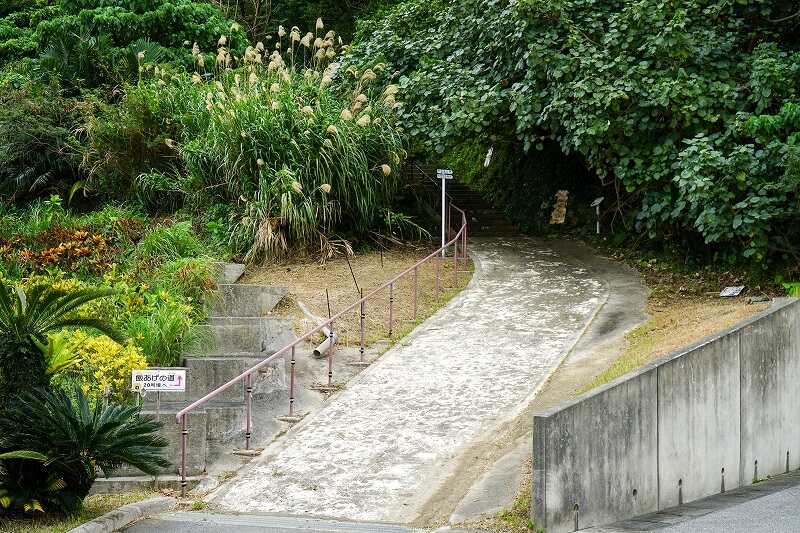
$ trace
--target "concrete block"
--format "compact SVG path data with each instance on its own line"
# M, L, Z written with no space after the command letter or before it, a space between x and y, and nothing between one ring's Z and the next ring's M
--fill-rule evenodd
M292 319L283 317L213 317L210 325L201 327L208 328L214 339L213 345L204 346L197 350L197 355L232 357L260 357L265 358L288 345L296 339L292 327Z
M264 360L260 358L187 357L185 361L187 369L186 392L171 394L169 399L174 402L182 401L187 405L197 400L245 372ZM281 357L269 363L254 375L253 380L254 391L263 389L284 391L288 389L285 379L285 360ZM246 381L243 380L214 397L213 401L220 402L245 402Z
M107 478L101 477L96 479L90 490L90 495L97 494L120 494L129 492L144 491L151 491L167 489L171 489L174 491L180 491L181 487L181 477L177 475L163 475L158 477L142 476L111 477ZM193 476L187 479L187 484L188 490L192 490L205 477L199 476Z
M207 463L205 450L207 415L204 409L199 409L188 414L187 425L189 431L187 437L187 475L198 475L204 471ZM164 424L159 434L168 440L170 444L166 449L166 456L172 465L164 470L163 474L180 474L181 462L181 426L175 422L175 413L179 410L164 405L158 419ZM142 475L138 470L126 471L122 470L116 474L125 475ZM155 405L147 407L153 411L143 411L144 413L155 414Z
M800 309L800 301L782 302L765 315L760 315L743 325L740 336L741 368L741 414L742 436L741 441L740 484L747 485L758 479L800 468L800 426L797 413L800 402Z
M555 408L534 416L533 484L532 517L536 527L544 527L550 533L573 531L582 528L613 522L622 516L633 516L658 510L657 448L657 370L649 366Z
M658 412L659 508L664 509L738 487L739 483L739 332L733 331L677 352L658 362Z
M174 498L168 497L157 497L145 501L128 504L107 513L71 530L67 533L111 533L122 529L138 519L158 514L173 508L176 502Z
M233 284L221 284L217 286L217 290L209 305L209 316L238 316L257 317L262 316L272 311L277 304L288 292L288 287L257 285Z
M239 279L244 272L245 268L245 264L225 262L214 262L212 265L215 275L214 280L217 285L228 284L233 284Z
M213 441L226 447L228 443L239 446L243 446L245 439L244 434L247 420L245 407L240 403L235 404L221 405L217 405L207 408L207 432L206 430L207 441Z

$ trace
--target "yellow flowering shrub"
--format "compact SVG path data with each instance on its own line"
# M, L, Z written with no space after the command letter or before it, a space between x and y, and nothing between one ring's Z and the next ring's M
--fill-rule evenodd
M131 397L129 390L132 370L147 369L146 359L141 349L130 341L123 346L104 336L91 336L81 331L74 331L73 349L82 361L83 371L79 379L79 384L87 396L94 400L101 400L103 389L107 384L110 388L111 395L110 400L116 403L128 403Z

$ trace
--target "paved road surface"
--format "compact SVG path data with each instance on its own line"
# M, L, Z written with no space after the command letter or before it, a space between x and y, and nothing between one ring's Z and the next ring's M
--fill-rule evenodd
M271 513L365 521L412 524L441 485L466 459L463 454L474 442L491 440L557 366L607 296L604 285L587 270L531 239L493 240L470 247L480 266L470 287L383 356L310 420L304 420L288 437L276 443L208 499L209 509L222 512Z

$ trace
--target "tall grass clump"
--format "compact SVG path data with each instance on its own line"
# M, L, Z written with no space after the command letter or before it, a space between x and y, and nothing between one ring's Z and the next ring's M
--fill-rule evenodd
M206 211L217 203L234 206L226 220L213 223L224 223L234 252L252 261L277 258L291 251L331 254L339 241L335 235L361 236L380 225L398 187L403 153L401 133L395 126L396 86L386 84L380 64L360 70L338 71L335 65L340 49L334 32L323 33L320 23L315 34L280 30L272 51L261 42L247 49L241 59L232 58L222 37L215 55L209 56L194 46L195 72L178 72L158 68L154 77L128 88L127 102L147 109L147 125L159 151L168 150L155 169L138 167L136 185L141 197L143 191L169 190L173 198L184 198L190 210ZM110 138L108 129L96 124L95 132L103 130L102 146L113 149L125 143ZM160 126L153 128L154 109L161 113ZM105 158L122 159L108 154Z
M194 232L189 221L183 221L171 224L166 223L153 226L144 234L136 249L136 256L141 259L156 258L162 261L169 261L202 255L205 251L204 245Z

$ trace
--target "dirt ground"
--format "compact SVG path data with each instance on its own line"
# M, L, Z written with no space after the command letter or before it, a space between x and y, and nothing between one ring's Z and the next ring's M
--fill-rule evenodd
M246 283L264 283L289 287L288 295L271 313L278 316L288 316L294 319L296 334L301 335L316 327L317 323L306 315L297 302L302 302L312 313L325 319L333 316L403 272L434 251L434 245L407 244L387 250L356 254L352 257L336 257L324 263L299 260L261 267L249 266L239 282ZM466 285L471 277L472 265L459 258L457 278L454 274L454 259L450 257L430 260L416 270L417 303L415 316L414 294L415 272L411 270L395 283L379 292L365 304L364 333L366 346L380 339L397 339L407 333L421 320L430 315ZM356 307L334 322L334 329L340 336L338 343L347 346L358 346L361 341L360 307ZM439 273L437 290L437 267Z

